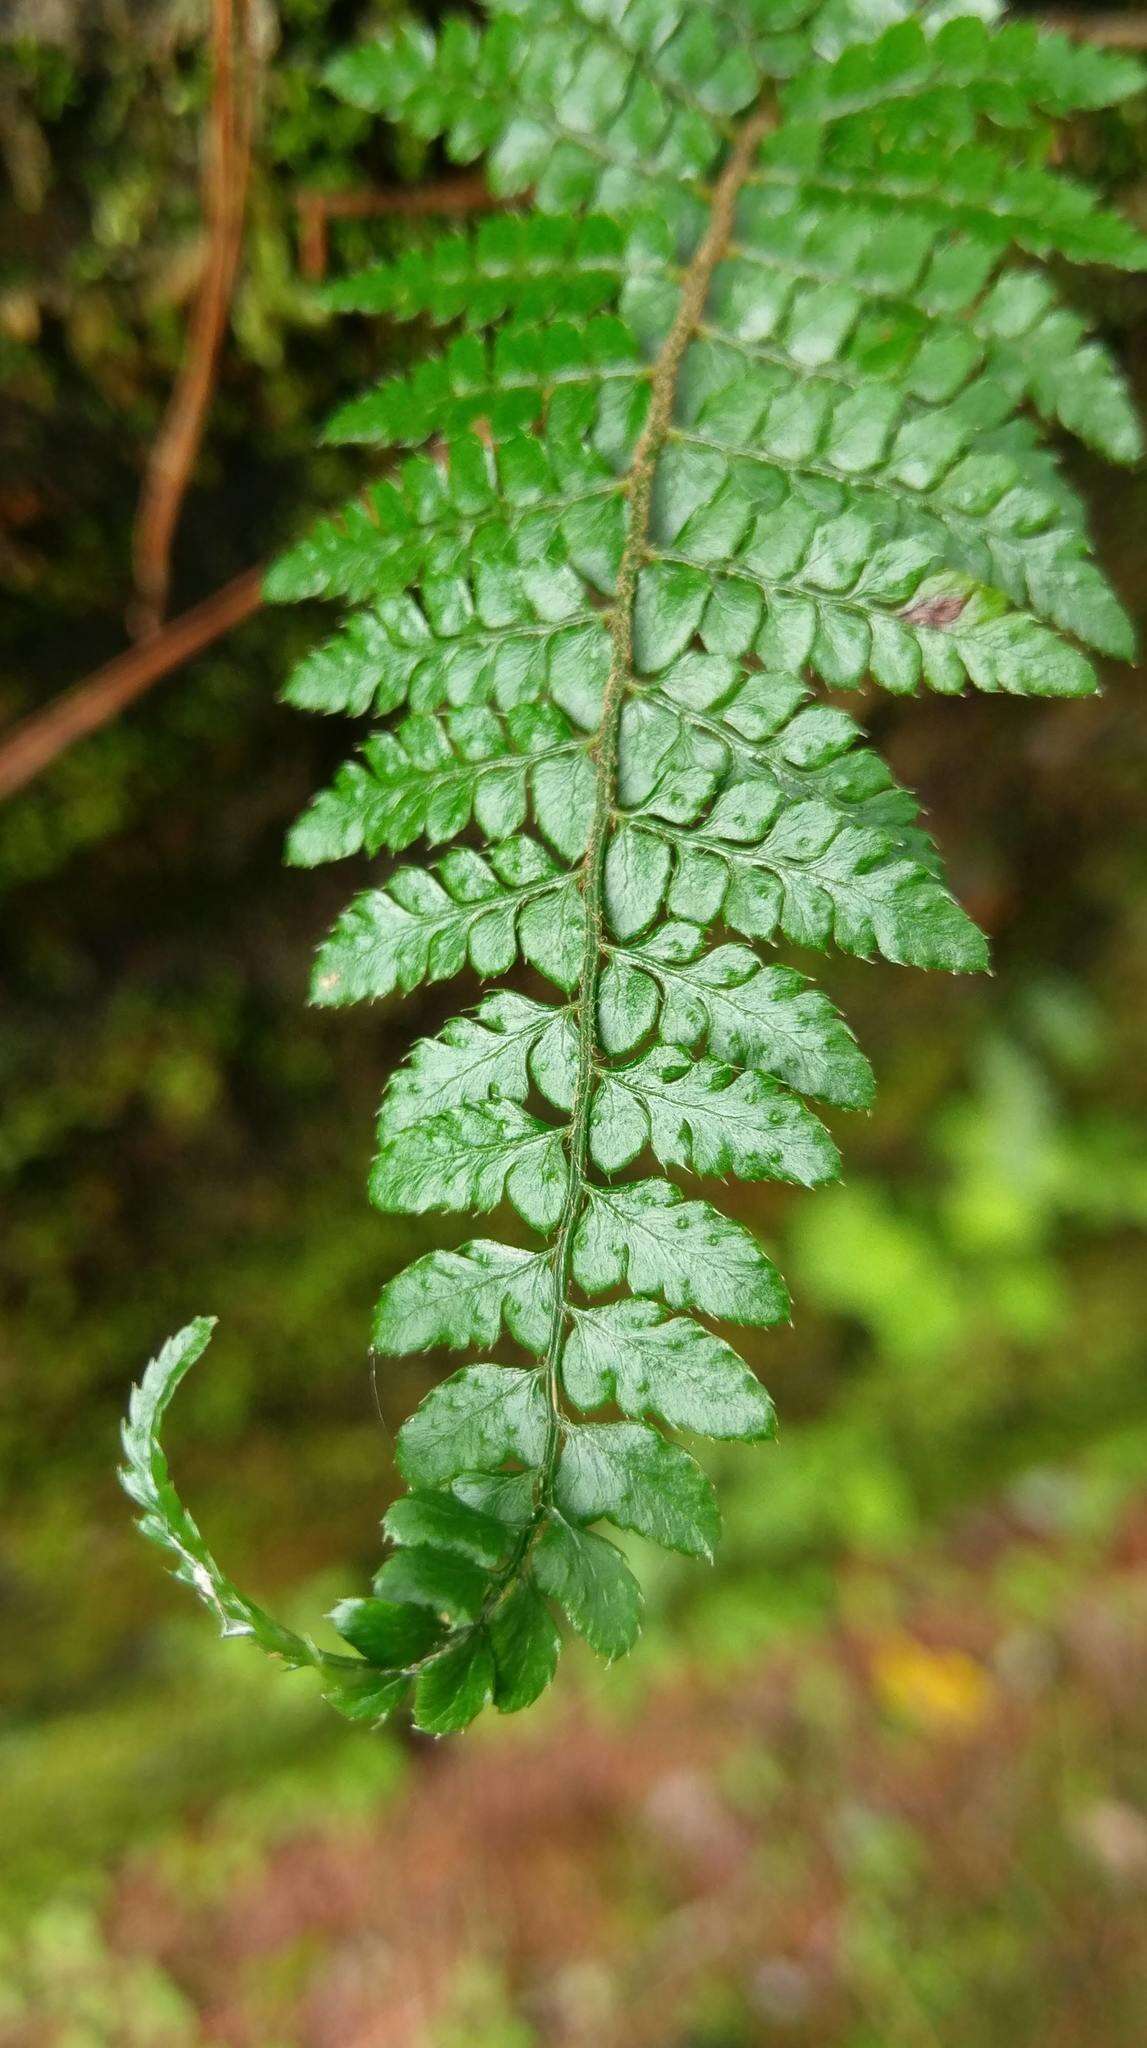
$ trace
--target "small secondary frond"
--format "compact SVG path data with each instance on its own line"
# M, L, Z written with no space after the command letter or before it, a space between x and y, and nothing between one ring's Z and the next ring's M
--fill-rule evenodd
M345 615L285 686L298 707L381 720L293 828L288 857L305 865L362 853L389 863L320 946L311 992L319 1005L383 999L464 973L487 983L529 967L532 989L494 988L415 1046L384 1092L369 1193L387 1214L494 1214L491 1235L423 1254L384 1286L372 1329L379 1354L470 1353L402 1425L396 1455L409 1492L386 1512L387 1555L369 1597L341 1601L330 1619L353 1655L332 1656L272 1621L226 1582L173 1491L157 1434L169 1397L208 1336L196 1323L150 1366L130 1412L125 1481L152 1536L224 1623L294 1666L313 1666L342 1710L375 1720L409 1697L417 1726L438 1734L533 1701L553 1677L560 1645L554 1609L607 1660L628 1652L640 1628L641 1591L601 1523L699 1558L714 1554L720 1521L710 1480L672 1432L764 1444L776 1433L772 1401L717 1324L769 1328L790 1314L785 1282L751 1232L682 1179L824 1183L839 1172L838 1149L817 1108L867 1109L873 1076L842 1017L802 974L763 951L781 942L963 973L986 966L986 942L949 890L912 798L822 688L1083 696L1097 687L1092 654L1129 655L1130 624L1092 555L1083 507L1059 475L1045 429L1063 426L1115 461L1136 459L1140 431L1114 362L1063 300L1046 260L1142 267L1147 243L1055 167L1055 121L1139 91L1135 61L935 0L488 0L486 23L402 24L332 66L335 90L486 170L505 211L332 286L332 306L449 328L439 354L340 407L327 435L402 458L274 565L268 596L334 600Z

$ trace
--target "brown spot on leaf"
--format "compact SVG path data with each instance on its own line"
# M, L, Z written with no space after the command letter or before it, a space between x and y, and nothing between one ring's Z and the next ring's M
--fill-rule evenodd
M909 623L936 629L943 629L953 624L960 616L966 607L968 600L967 595L947 594L938 594L911 605L903 611L902 616Z

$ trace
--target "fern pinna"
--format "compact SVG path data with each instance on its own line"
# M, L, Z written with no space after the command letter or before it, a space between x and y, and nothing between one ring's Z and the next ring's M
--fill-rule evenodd
M422 1256L383 1289L373 1339L381 1355L450 1347L483 1355L437 1385L399 1433L398 1460L411 1489L385 1515L391 1549L369 1598L344 1600L331 1617L348 1650L334 1655L275 1623L228 1584L172 1489L157 1432L168 1398L210 1333L195 1322L154 1361L132 1401L125 1480L151 1535L225 1623L293 1666L315 1666L342 1711L375 1722L410 1694L420 1729L459 1730L485 1706L523 1708L550 1682L559 1651L555 1608L608 1660L628 1651L639 1629L641 1593L602 1521L700 1558L715 1550L719 1516L710 1483L675 1432L763 1441L776 1427L770 1398L712 1322L768 1326L789 1314L785 1284L747 1229L661 1172L820 1184L837 1174L837 1150L807 1100L853 1109L871 1100L870 1068L827 998L762 950L781 941L961 972L985 966L985 940L948 892L909 796L814 685L1081 696L1097 687L1086 647L1127 657L1132 637L1041 429L1066 427L1117 462L1136 458L1140 438L1121 380L1040 259L1138 267L1145 242L1052 164L1056 118L1118 101L1141 87L1135 62L952 6L893 0L490 0L488 24L403 25L335 62L333 89L468 162L482 156L505 212L333 287L333 305L450 326L441 354L342 408L328 438L413 454L277 563L271 599L331 598L353 609L286 686L296 706L386 719L293 829L294 862L447 848L394 866L350 905L318 953L312 995L327 1006L383 998L465 971L494 980L525 962L550 995L498 989L414 1049L385 1092L370 1194L384 1213L514 1211L524 1229Z

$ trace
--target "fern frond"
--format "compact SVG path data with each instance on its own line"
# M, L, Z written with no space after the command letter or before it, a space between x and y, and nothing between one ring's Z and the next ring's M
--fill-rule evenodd
M473 234L445 234L389 263L378 263L358 275L337 280L323 290L324 303L333 311L386 315L398 321L425 317L441 325L456 321L477 329L488 328L509 315L524 323L555 319L583 319L616 303L623 279L640 268L645 251L654 265L665 258L665 230L655 218L625 226L606 215L578 219L559 216L502 214L482 221Z
M442 358L429 361L407 376L390 379L360 399L339 409L328 424L324 438L337 445L419 446L434 435L454 436L478 420L497 439L532 426L543 411L546 397L563 389L597 391L619 379L628 395L644 376L636 344L623 323L603 316L584 323L560 322L541 327L524 323L503 328L489 345L469 335L453 343Z
M1053 167L1054 121L1139 90L1138 65L944 0L491 0L489 25L404 26L338 60L331 81L345 96L486 167L509 211L332 288L332 304L455 328L436 357L340 408L328 438L412 454L284 556L267 581L272 598L324 597L357 606L289 678L287 698L305 708L385 719L293 828L288 857L305 865L354 853L408 857L350 904L319 951L311 994L320 1005L380 999L465 972L492 981L528 965L541 990L495 989L416 1046L385 1089L369 1192L386 1213L498 1214L494 1235L419 1257L382 1289L372 1336L379 1353L476 1352L401 1427L397 1460L411 1491L386 1513L389 1550L371 1597L341 1602L331 1619L355 1657L331 1660L230 1589L172 1491L156 1434L170 1393L207 1337L199 1324L149 1369L128 1430L128 1482L151 1534L225 1621L293 1664L316 1664L338 1705L369 1718L412 1693L416 1724L436 1734L527 1704L551 1681L560 1647L550 1603L607 1659L629 1650L641 1624L637 1581L598 1521L698 1557L713 1555L720 1521L709 1479L666 1430L762 1443L776 1432L771 1400L714 1322L769 1328L790 1313L784 1281L750 1232L667 1175L820 1184L839 1172L837 1145L810 1103L866 1109L873 1076L842 1018L803 975L761 956L777 940L958 972L984 968L987 944L950 892L912 802L843 711L814 700L815 686L1078 697L1097 687L1089 652L1130 653L1130 626L1091 554L1085 516L1041 435L1055 421L1120 461L1139 452L1138 428L1114 363L1061 301L1043 259L1141 266L1144 239Z

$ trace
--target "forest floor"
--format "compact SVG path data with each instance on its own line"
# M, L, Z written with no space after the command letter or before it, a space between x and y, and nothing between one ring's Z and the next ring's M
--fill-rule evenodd
M773 2043L812 2048L1129 2048L1139 2042L1147 1967L1147 1789L1142 1780L1141 1710L1147 1676L1147 1495L1123 1504L1101 1536L1065 1538L1037 1476L994 1507L966 1511L947 1537L894 1567L856 1558L840 1569L832 1622L788 1630L746 1663L653 1665L638 1681L575 1664L548 1707L447 1745L388 1735L395 1767L388 1790L307 1802L214 1801L112 1866L86 1906L57 1893L11 1950L0 2012L1 2048L598 2048L726 2048Z

